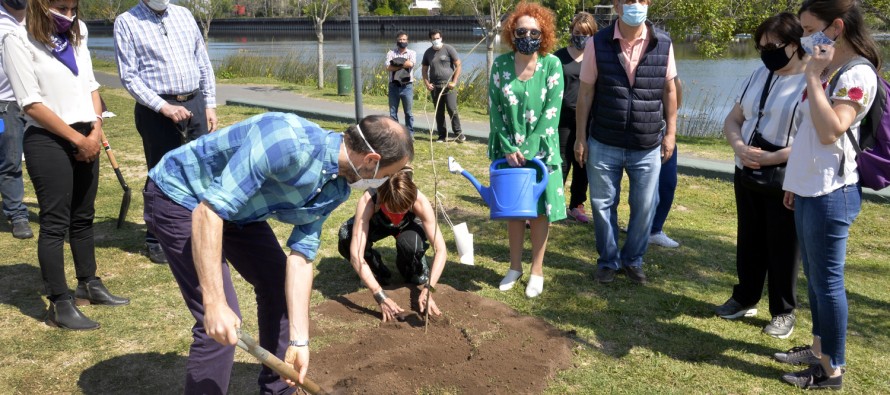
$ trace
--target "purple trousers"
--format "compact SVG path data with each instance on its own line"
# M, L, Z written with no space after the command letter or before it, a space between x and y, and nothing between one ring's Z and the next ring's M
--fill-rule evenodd
M185 301L195 320L192 330L193 340L188 356L185 389L185 394L225 394L228 390L235 346L223 346L208 336L203 325L204 309L201 291L192 255L191 227L191 211L169 199L150 179L144 191L144 218L149 231L156 235L168 259L170 268ZM240 318L241 314L227 262L231 264L246 281L252 285L256 298L260 345L284 360L288 339L288 323L284 283L286 268L286 256L271 228L265 221L241 226L225 223L223 234L223 256L222 269L224 290L228 304ZM264 366L260 372L258 382L261 394L288 394L294 391L283 382L276 373Z

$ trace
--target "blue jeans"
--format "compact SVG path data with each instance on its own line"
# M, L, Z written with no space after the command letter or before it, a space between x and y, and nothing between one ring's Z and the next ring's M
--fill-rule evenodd
M821 339L822 354L830 356L831 367L845 366L845 342L848 317L848 306L844 283L844 272L846 249L849 228L860 212L861 202L861 187L857 185L846 185L826 195L815 197L807 197L795 196L794 205L795 209L794 214L804 272L808 280L808 292L813 324L812 333Z
M668 162L662 164L659 177L658 190L659 201L656 210L651 231L651 234L656 234L662 231L673 202L678 179L677 172L678 149L675 144L675 150Z
M396 83L390 82L388 94L388 99L391 118L398 122L398 112L399 102L401 101L403 108L406 121L405 125L413 137L414 131L413 125L414 123L414 118L412 113L413 101L413 83L402 86Z
M28 217L27 207L23 203L24 192L21 163L24 126L19 107L15 101L0 101L0 116L3 120L5 126L3 131L0 135L0 198L2 198L2 207L3 213L11 222L23 220L27 221Z
M647 150L631 150L603 144L590 137L588 143L587 171L592 212L595 229L596 247L599 257L597 261L598 266L618 270L620 266L633 267L640 267L648 245L648 240L658 199L656 192L661 165L660 146ZM617 207L622 176L625 170L629 176L629 198L630 212L627 239L619 254L618 243Z

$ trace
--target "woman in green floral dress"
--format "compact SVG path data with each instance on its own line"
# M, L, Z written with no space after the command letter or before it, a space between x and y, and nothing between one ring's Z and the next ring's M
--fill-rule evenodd
M543 291L543 262L549 231L549 223L566 218L558 127L564 86L561 62L549 52L556 46L554 18L552 11L538 4L522 2L505 22L502 36L503 42L509 42L514 51L500 56L494 61L489 82L490 114L489 157L492 161L505 158L511 167L525 166L527 160L537 157L549 167L549 182L538 202L538 217L530 221L532 250L531 273L525 295L533 299ZM500 291L510 290L522 275L521 262L525 229L524 221L508 221L511 267L500 284Z

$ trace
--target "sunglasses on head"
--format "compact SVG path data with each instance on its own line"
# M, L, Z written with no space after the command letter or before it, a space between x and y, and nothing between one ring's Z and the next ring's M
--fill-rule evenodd
M541 37L542 33L540 30L534 29L518 28L514 30L514 37L519 38L527 36L527 35L534 39L537 39Z
M761 52L767 51L766 52L777 50L783 48L788 45L786 44L788 43L768 43L764 45L758 45L756 49Z

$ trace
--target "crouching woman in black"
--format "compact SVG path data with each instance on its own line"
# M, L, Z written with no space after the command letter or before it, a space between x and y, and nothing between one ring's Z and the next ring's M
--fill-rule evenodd
M425 286L428 280L431 287L435 287L443 270L446 259L446 249L444 239L435 219L435 213L428 198L418 190L412 180L412 173L409 168L395 174L377 190L367 190L358 201L355 216L344 223L339 230L339 251L344 258L348 259L364 283L372 292L381 309L383 322L395 319L397 314L403 311L392 299L388 299L380 284L388 285L391 274L388 268L383 264L380 253L372 248L373 243L391 236L396 238L396 265L401 275L407 282L423 286L418 298L421 313L425 311L429 291ZM435 237L435 253L431 271L428 265L425 254L429 246L428 239ZM433 299L429 297L429 312L437 316L441 314Z

